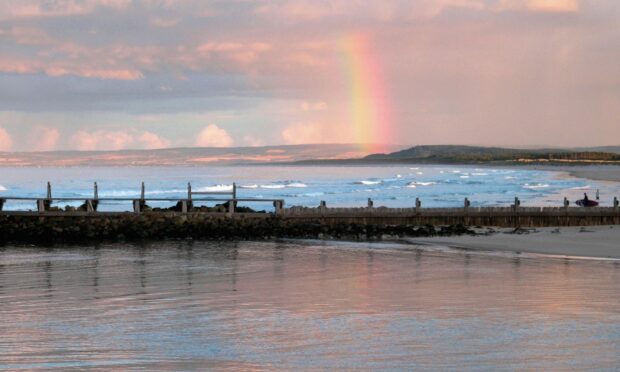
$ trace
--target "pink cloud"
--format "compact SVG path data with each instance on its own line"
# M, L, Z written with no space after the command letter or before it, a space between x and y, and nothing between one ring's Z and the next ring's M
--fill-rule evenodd
M154 133L146 131L126 130L111 131L99 130L93 132L89 132L81 129L70 137L71 147L76 149L85 151L104 150L117 150L135 148L146 149L161 148L165 148L170 145L170 141Z
M312 122L308 123L303 122L293 124L285 128L282 132L282 138L285 144L311 144L334 143L353 143L354 141L351 131L342 125L335 125L331 123L320 123Z
M53 127L40 126L36 126L30 131L31 137L27 140L30 144L30 148L34 151L50 151L56 149L56 147L60 138L60 133L58 129Z
M203 128L197 136L195 143L195 146L202 147L229 147L233 145L233 140L226 130L223 129L214 124L210 124Z
M139 135L138 135L136 139L138 143L140 143L142 148L147 149L151 149L166 148L170 146L170 141L156 134L151 132L146 131Z
M4 128L0 127L0 151L9 151L12 149L13 141L11 137L7 131Z
M106 7L120 11L125 9L131 4L131 0L59 0L49 1L27 0L3 0L0 4L0 19L23 18L62 17L85 15L91 13L98 7Z
M570 13L579 11L580 4L578 0L502 0L495 6L498 10L502 11L519 10L523 10L535 12L560 13Z

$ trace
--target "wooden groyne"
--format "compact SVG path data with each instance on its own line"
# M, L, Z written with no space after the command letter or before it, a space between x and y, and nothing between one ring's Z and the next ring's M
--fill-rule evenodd
M620 225L620 211L618 198L613 198L613 207L596 207L590 208L570 207L566 198L562 207L522 207L518 198L508 207L472 207L468 199L464 199L463 208L423 208L420 200L415 198L415 207L400 208L375 207L369 198L367 207L351 208L330 208L323 200L317 208L294 206L286 209L284 199L238 198L235 183L229 191L209 191L203 192L193 191L190 183L187 188L187 198L146 198L144 182L141 184L140 198L99 198L96 182L92 198L79 198L53 197L50 183L48 183L46 196L38 198L30 197L0 197L0 216L15 216L45 218L60 217L118 217L130 214L144 214L177 217L199 216L211 218L262 219L271 217L299 222L318 222L329 225L342 224L391 225L451 225L515 227L576 226L601 225ZM107 202L125 202L132 206L132 212L106 212L98 211L98 205ZM237 211L238 203L271 203L273 207L271 212ZM6 202L11 201L29 201L36 206L36 211L28 210L8 211L2 209ZM79 201L83 203L80 207L62 209L54 206L54 203L65 203ZM149 208L149 202L166 202L177 203L172 208ZM205 203L220 203L211 208L197 206Z

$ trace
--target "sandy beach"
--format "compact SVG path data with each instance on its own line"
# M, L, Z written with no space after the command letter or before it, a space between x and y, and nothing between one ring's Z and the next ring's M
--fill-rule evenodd
M559 165L532 165L530 166L525 166L526 169L532 169L545 171L566 172L571 176L581 178L600 181L620 182L620 166L612 165L577 165L573 166Z
M426 238L417 238L407 239L411 244L445 246L464 249L506 251L572 256L606 258L620 258L620 226L589 226L587 227L571 227L524 229L519 230L511 229L483 229L479 231L485 235Z

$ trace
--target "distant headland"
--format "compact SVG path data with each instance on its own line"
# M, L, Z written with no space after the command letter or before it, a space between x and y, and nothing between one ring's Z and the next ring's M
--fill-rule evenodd
M620 165L620 146L615 146L580 148L531 148L527 149L455 145L423 145L410 147L402 145L394 145L382 146L387 153L375 154L367 152L370 147L357 144L308 144L302 145L264 146L259 147L173 148L145 150L91 151L67 151L0 153L0 166L191 166L214 165L364 165L383 164L478 164L503 165Z

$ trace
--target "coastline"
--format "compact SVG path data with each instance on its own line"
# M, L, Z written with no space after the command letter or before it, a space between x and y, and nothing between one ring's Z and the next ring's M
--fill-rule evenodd
M475 235L466 235L455 237L434 237L405 239L409 243L415 245L445 246L458 249L467 249L483 251L499 251L521 253L529 253L566 256L620 259L620 247L618 243L620 239L620 226L589 226L587 227L553 227L530 229L486 229L486 233Z
M620 182L620 166L612 165L577 165L573 166L559 165L527 165L523 166L517 166L526 169L545 171L560 172L567 173L569 176L596 181Z

